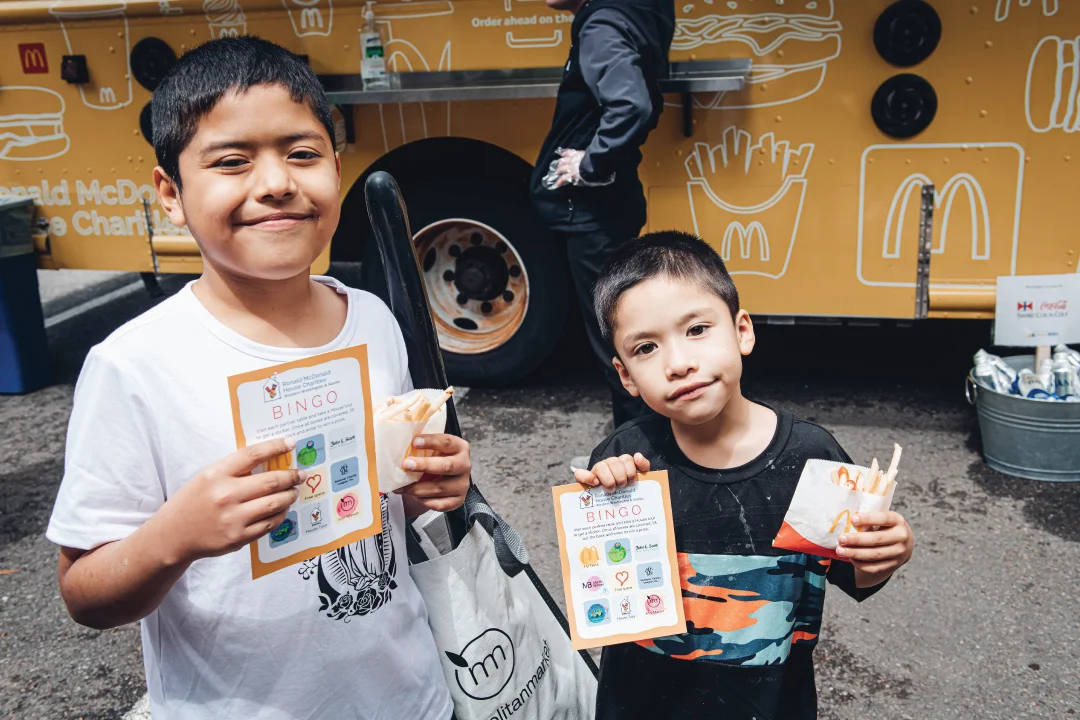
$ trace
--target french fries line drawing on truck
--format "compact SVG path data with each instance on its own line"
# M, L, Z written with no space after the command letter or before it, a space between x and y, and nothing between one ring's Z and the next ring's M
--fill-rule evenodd
M997 0L995 15L996 22L1003 22L1009 18L1012 10L1012 6L1014 2L1021 8L1029 6L1033 4L1032 0ZM1059 9L1059 0L1040 0L1042 8L1042 14L1047 17L1056 15Z
M807 185L806 174L814 152L814 144L806 143L793 149L788 141L776 141L774 133L765 133L755 143L749 132L730 125L724 132L724 142L714 147L699 142L684 164L688 175L687 191L695 233L709 237L722 237L720 253L732 274L757 275L778 280L786 273L794 247L803 210ZM740 183L731 182L735 177L743 183L740 190L734 190Z

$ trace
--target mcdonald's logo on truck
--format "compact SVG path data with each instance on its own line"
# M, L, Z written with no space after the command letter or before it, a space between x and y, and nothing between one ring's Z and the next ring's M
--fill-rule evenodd
M49 71L44 43L33 43L31 44L20 44L18 48L23 74L47 74Z
M766 262L770 261L770 251L768 234L761 222L755 220L744 226L740 221L732 221L725 232L721 247L720 256L728 263L732 258L732 241L737 238L740 258L745 259L751 258L751 253L756 240L759 251L760 262Z

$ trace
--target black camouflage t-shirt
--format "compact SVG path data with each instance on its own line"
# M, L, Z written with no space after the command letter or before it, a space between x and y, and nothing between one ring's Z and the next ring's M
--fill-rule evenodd
M805 462L810 458L852 462L829 432L817 425L780 412L773 440L762 454L742 467L723 470L706 469L690 461L676 445L668 419L653 415L622 426L593 452L589 466L604 458L640 452L651 461L652 469L668 471L687 634L607 647L603 652L597 700L597 720L649 720L714 717L730 720L812 720L818 714L812 655L820 629L826 580L861 602L880 588L856 589L852 565L772 547L772 542L780 528Z

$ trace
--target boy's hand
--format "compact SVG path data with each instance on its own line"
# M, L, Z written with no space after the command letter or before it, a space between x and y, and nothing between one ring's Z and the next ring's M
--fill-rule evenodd
M606 492L612 492L619 488L624 488L629 484L636 481L638 473L647 473L650 468L650 463L640 452L633 455L626 454L597 462L591 471L582 469L574 469L574 479L586 487L595 487L602 484Z
M407 517L415 517L430 509L440 512L448 512L461 506L470 487L471 459L469 443L463 439L449 434L418 435L413 442L415 448L433 449L440 454L433 457L411 457L406 459L402 466L405 471L425 473L419 481L394 492L404 496Z
M870 587L884 581L912 557L914 540L911 528L900 513L890 512L860 513L852 517L852 523L859 527L877 527L877 530L842 534L839 539L838 555L851 561L856 570L856 578L858 587Z
M275 439L242 448L203 469L161 507L159 521L168 527L168 531L160 536L174 546L168 549L168 555L174 562L189 563L197 559L223 555L236 550L268 533L284 521L287 508L296 500L299 491L295 487L307 478L304 470L278 470L251 475L251 471L263 463L292 451L295 446L295 439Z

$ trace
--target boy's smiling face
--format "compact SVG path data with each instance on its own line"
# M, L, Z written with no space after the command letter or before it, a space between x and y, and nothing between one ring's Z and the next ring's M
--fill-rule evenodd
M668 418L686 425L697 425L713 420L740 391L742 357L752 351L755 339L749 315L741 310L733 321L728 305L718 296L698 284L660 275L644 281L623 293L616 307L613 344L618 355L614 362L625 387L632 395L641 396L649 407Z
M155 168L155 182L163 208L177 226L187 226L199 245L205 260L219 273L243 279L278 280L294 277L305 272L331 240L339 218L340 164L325 129L306 104L293 101L288 91L279 85L257 85L243 92L228 92L200 121L198 130L179 156L182 193L160 168Z

